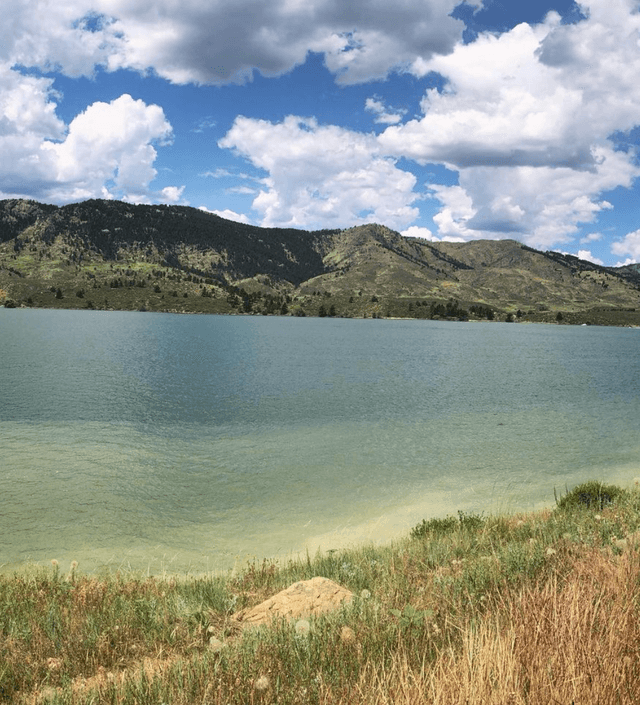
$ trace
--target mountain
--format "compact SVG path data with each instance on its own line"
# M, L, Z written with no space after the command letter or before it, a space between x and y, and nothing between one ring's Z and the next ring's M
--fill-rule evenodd
M190 207L134 205L115 201L92 200L60 207L24 200L0 200L0 297L6 305L65 308L91 308L193 312L433 318L487 318L639 325L640 321L640 267L633 265L618 268L602 267L570 255L538 251L511 240L446 243L407 238L381 225L371 224L340 230L267 229L226 220L216 215Z

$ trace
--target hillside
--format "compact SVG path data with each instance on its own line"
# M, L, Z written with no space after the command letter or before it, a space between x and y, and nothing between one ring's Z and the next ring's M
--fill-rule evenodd
M0 200L0 296L7 306L141 310L193 312L436 318L484 318L628 325L640 325L640 270L634 265L616 269L598 266L569 255L537 251L512 240L448 243L406 238L383 226L371 224L343 230L306 231L293 229L267 229L229 221L209 213L189 207L133 205L115 201L95 200L59 207L22 200Z

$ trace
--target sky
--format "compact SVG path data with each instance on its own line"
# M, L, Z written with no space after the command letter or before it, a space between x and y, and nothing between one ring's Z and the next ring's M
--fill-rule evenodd
M3 0L0 28L0 198L28 198L60 205L95 198L194 206L230 219L267 227L344 228L375 221L407 235L440 242L512 238L538 249L564 251L609 267L640 261L640 14L637 0L468 0L92 0Z

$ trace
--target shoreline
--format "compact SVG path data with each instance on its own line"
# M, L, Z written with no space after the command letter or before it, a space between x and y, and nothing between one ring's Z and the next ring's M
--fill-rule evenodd
M459 319L438 317L430 318L374 315L370 316L348 315L322 316L309 314L301 317L312 319L347 320L359 320L420 321L424 322L433 321L452 323L483 323L534 324L581 327L623 328L640 329L640 315L634 316L639 322L583 322L584 318L590 318L589 311L569 311L564 313L570 320L553 320L549 317L537 319L489 320L478 318ZM170 309L120 308L41 306L20 304L7 306L0 303L0 309L13 310L62 311L118 312L127 313L147 313L183 315L224 316L264 318L301 318L293 314L281 314L251 313L227 311L206 311ZM596 314L605 314L607 310L597 309ZM611 313L625 312L614 308ZM635 309L629 312L636 313Z
M362 546L279 565L266 560L249 565L244 572L226 576L84 576L77 566L63 567L56 562L29 575L0 576L0 624L6 637L0 643L0 694L9 703L158 703L257 703L359 705L434 703L441 705L503 705L507 702L547 703L551 694L557 702L597 702L603 705L640 700L638 639L640 635L640 492L588 481L561 496L553 509L489 516L467 514L423 521L404 540L382 547ZM242 623L243 615L276 595L319 575L334 583L350 598L332 610L277 619L257 628Z

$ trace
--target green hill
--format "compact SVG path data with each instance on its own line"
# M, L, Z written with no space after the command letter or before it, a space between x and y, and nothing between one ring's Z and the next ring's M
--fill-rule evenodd
M640 323L640 271L636 265L619 268L602 267L569 255L538 251L511 240L447 243L408 238L374 223L343 230L308 231L292 229L268 229L232 222L198 209L178 206L133 205L115 201L95 200L59 207L23 200L0 200L0 289L6 306L143 310L191 312L437 318L483 318L627 325Z

